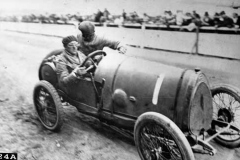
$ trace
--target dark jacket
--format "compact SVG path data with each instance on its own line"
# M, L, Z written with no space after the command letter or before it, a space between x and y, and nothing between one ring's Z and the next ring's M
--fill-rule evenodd
M240 29L240 16L238 16L238 18L235 24L239 26Z
M75 75L72 72L76 67L82 64L86 57L83 53L79 52L78 51L78 56L74 56L69 53L65 50L57 57L56 68L56 69L58 77L59 85L60 88L66 91L66 90L68 87L68 85L74 84L74 83L77 79Z
M79 48L80 51L86 55L87 55L94 51L99 50L103 50L104 47L108 47L112 49L116 50L120 42L118 41L114 41L107 39L103 37L98 37L100 36L95 35L94 39L90 42L88 42L84 41L81 33L77 35L77 38L80 45Z
M221 19L218 23L218 27L229 27L230 28L234 26L234 23L233 19L227 16L222 17L223 19L222 21Z

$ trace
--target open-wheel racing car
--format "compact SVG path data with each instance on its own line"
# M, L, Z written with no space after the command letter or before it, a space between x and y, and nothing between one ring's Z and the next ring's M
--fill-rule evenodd
M54 131L60 130L63 123L62 117L63 111L62 103L66 102L76 107L79 112L98 118L102 122L121 129L127 132L132 133L140 158L144 160L176 159L191 160L195 159L193 152L207 153L214 156L216 149L208 142L213 139L229 147L238 147L240 143L239 117L240 111L239 96L239 92L227 87L218 86L210 90L208 81L205 75L198 69L191 70L179 68L151 61L116 53L111 50L107 52L102 50L96 51L90 54L82 65L83 67L89 59L92 63L88 65L90 77L86 78L78 78L77 84L71 85L68 93L62 90L59 85L55 66L58 62L56 57L60 54L62 50L55 50L46 56L42 62L39 69L39 80L34 89L33 96L35 108L40 121L48 129ZM105 56L101 60L96 62L92 59L97 55Z

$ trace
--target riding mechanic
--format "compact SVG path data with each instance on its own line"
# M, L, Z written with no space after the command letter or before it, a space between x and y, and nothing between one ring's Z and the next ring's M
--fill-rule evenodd
M77 40L78 38L79 45L78 49L87 56L88 55L94 51L99 50L103 50L104 47L108 47L115 50L119 50L119 52L125 54L127 50L125 45L117 41L110 40L104 37L99 36L95 34L95 26L92 22L88 21L84 21L79 24L78 28L81 32L81 33L77 35Z

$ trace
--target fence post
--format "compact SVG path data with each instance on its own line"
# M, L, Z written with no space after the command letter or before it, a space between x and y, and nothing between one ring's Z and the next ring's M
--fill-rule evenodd
M193 46L191 52L191 54L197 54L200 52L198 52L199 50L199 26L196 26L196 38ZM194 53L194 49L195 49L195 53Z
M199 26L197 26L196 31L196 54L200 53L199 52Z
M143 30L145 30L146 27L144 23L142 23L141 28Z

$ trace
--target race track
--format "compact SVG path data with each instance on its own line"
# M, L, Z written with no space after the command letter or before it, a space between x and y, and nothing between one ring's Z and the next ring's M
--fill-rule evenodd
M3 31L0 31L0 80L1 84L0 89L0 106L1 110L0 115L0 152L17 152L20 160L24 159L31 160L78 160L138 160L139 158L137 151L132 141L117 133L108 127L102 124L97 120L79 113L73 107L65 106L64 109L65 114L64 119L64 125L61 132L57 133L50 132L43 128L37 119L34 111L32 99L32 94L34 86L38 81L38 67L43 57L52 50L62 48L61 40L60 38ZM152 60L185 68L191 68L200 67L204 73L208 76L211 85L214 83L228 83L236 86L240 89L240 81L239 83L240 74L238 70L240 67L240 61L235 61L215 58L201 57L194 55L181 54L152 51L147 52L140 49L133 49L129 48L128 56L137 56ZM213 145L218 150L215 156L195 154L196 160L236 160L240 158L240 148L234 149L230 149L220 146L213 141Z

